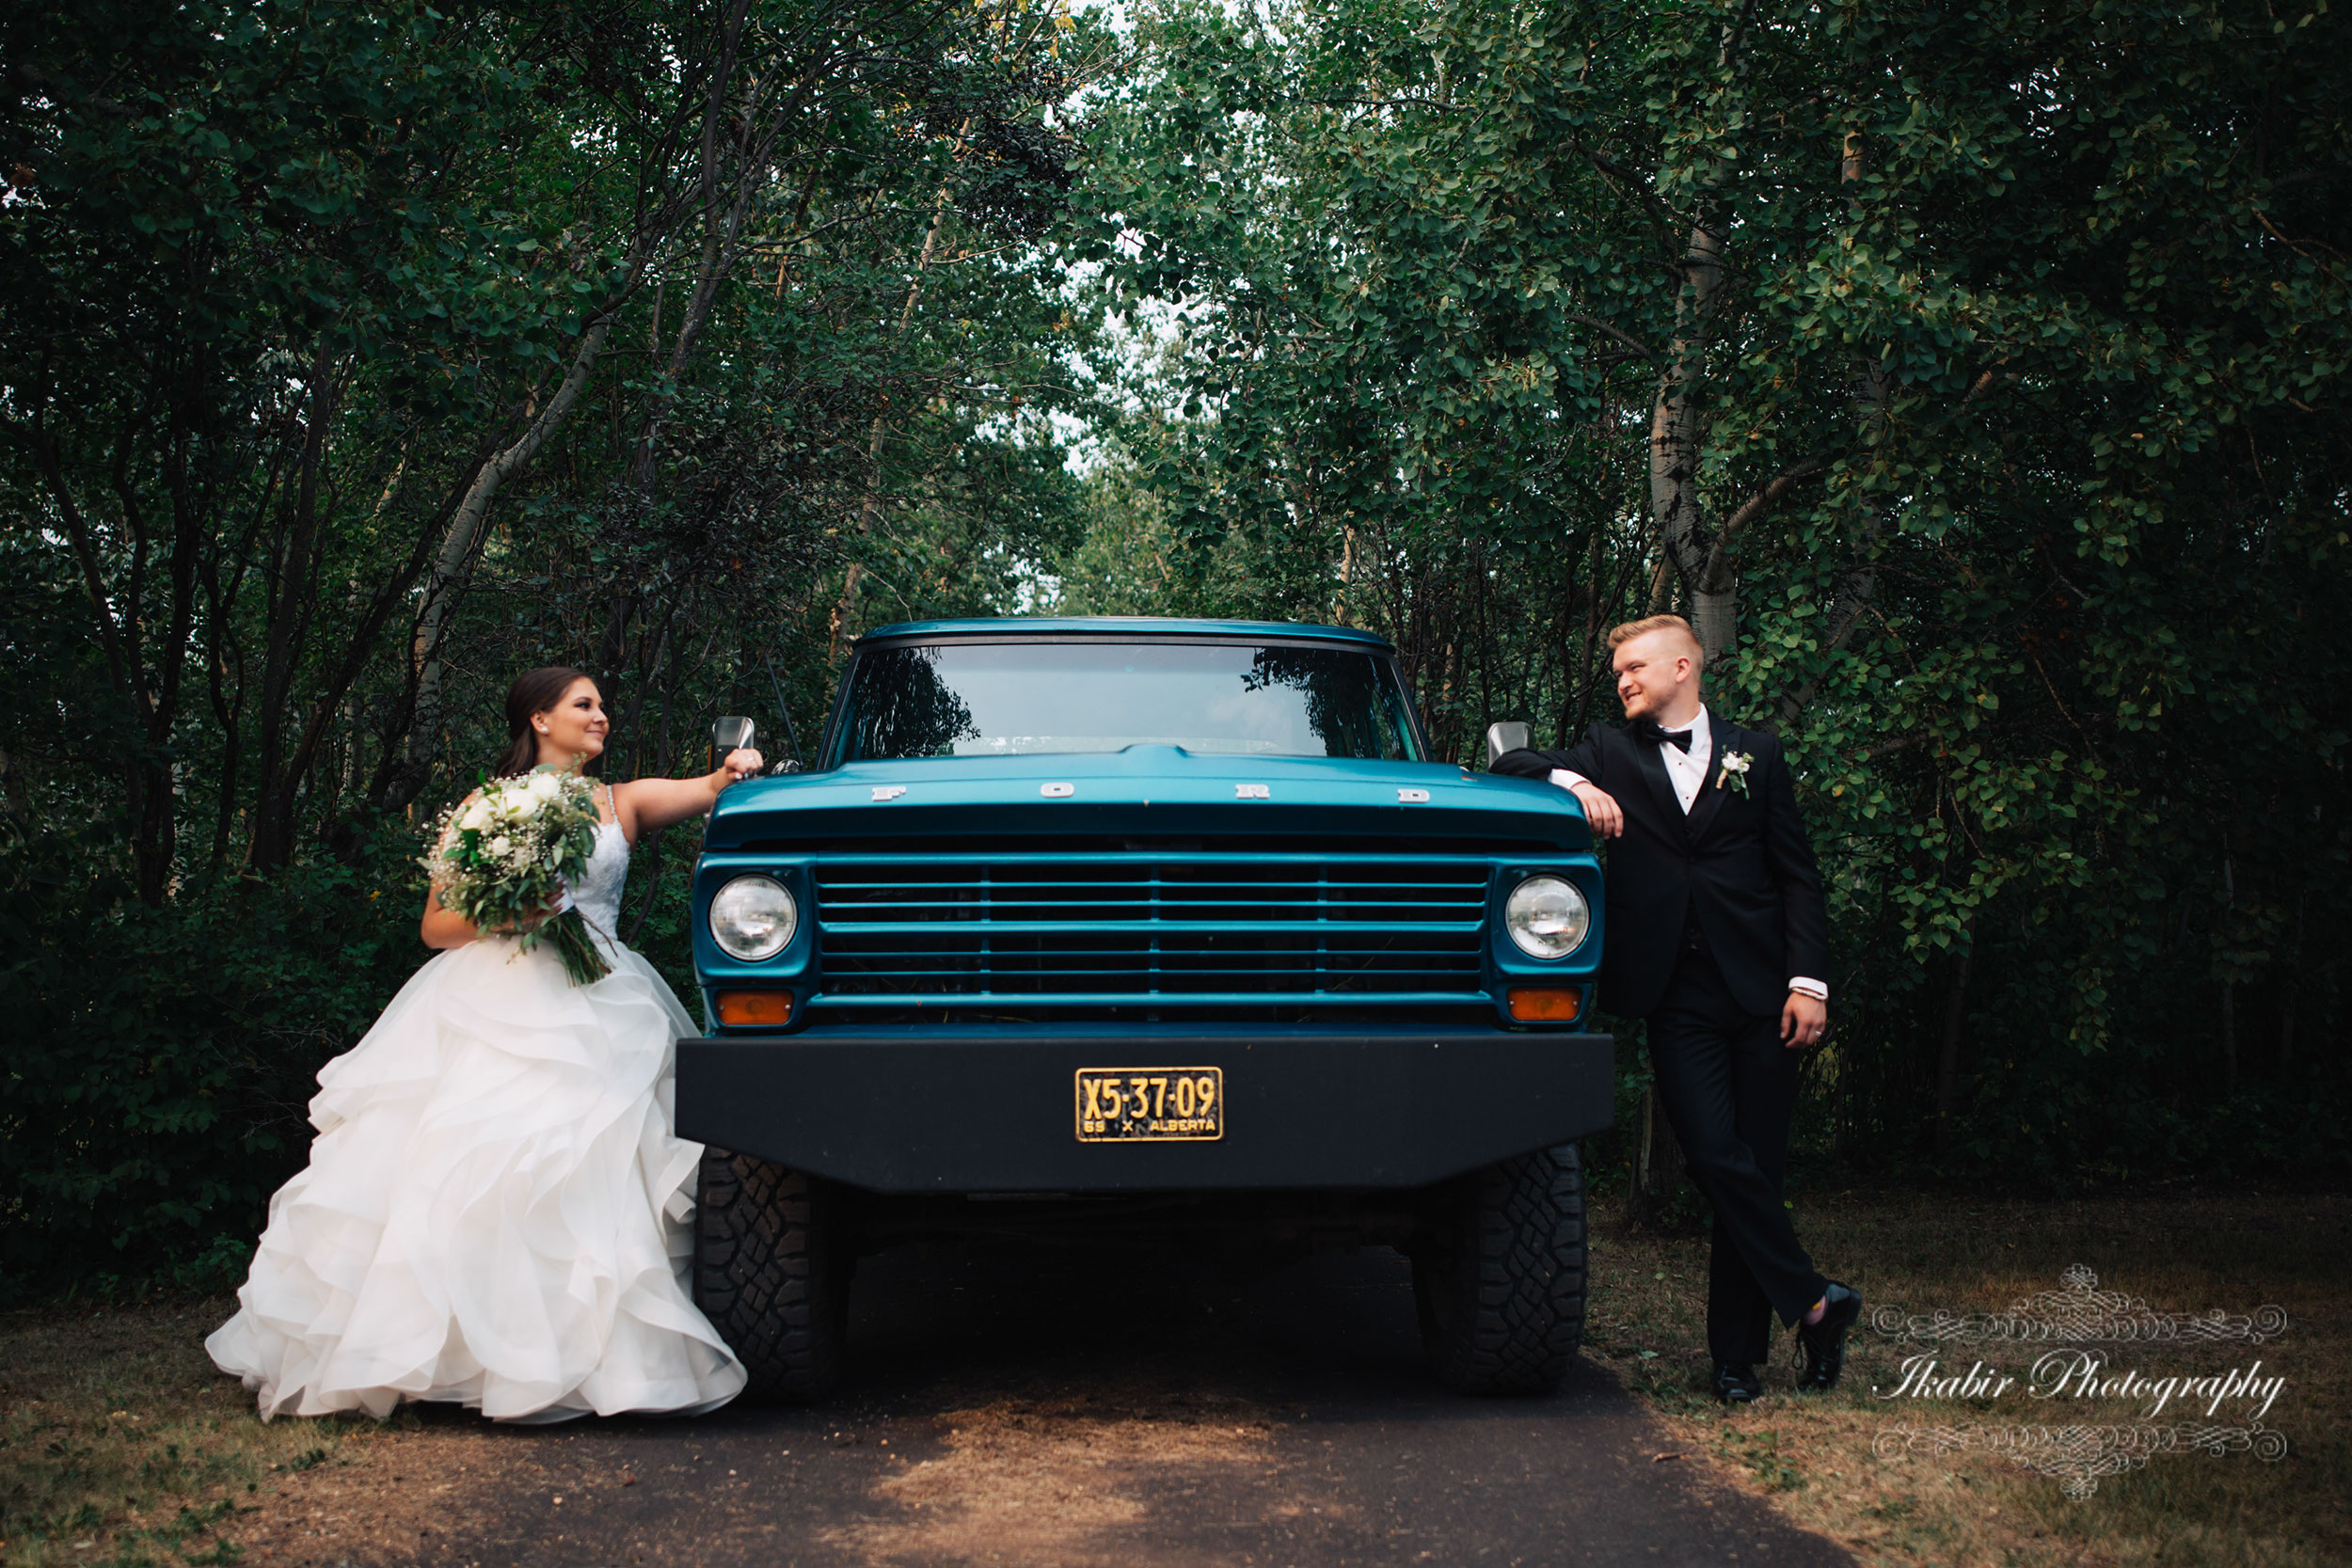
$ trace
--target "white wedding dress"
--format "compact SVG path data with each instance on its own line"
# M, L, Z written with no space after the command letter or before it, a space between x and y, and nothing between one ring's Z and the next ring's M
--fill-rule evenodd
M745 1386L745 1370L691 1299L684 1284L698 1146L672 1135L674 1041L694 1026L655 968L614 940L629 851L618 824L606 823L574 895L613 969L602 981L575 987L548 946L521 954L512 939L483 939L432 958L400 991L361 1042L323 1069L309 1115L317 1132L308 1167L278 1191L235 1316L205 1341L215 1363L257 1393L262 1418L362 1410L381 1419L404 1400L459 1402L499 1419L540 1422L624 1412L701 1413L724 1403Z

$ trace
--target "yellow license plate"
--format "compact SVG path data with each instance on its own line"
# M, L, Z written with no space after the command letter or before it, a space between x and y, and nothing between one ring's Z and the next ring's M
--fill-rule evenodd
M1082 1069L1075 1073L1076 1135L1079 1141L1215 1141L1222 1138L1225 1117L1222 1069L1215 1067Z

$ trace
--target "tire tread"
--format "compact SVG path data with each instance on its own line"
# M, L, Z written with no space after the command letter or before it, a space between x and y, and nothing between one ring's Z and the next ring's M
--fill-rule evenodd
M1415 1259L1414 1275L1424 1344L1437 1378L1454 1390L1476 1394L1549 1393L1565 1379L1582 1339L1587 1285L1586 1213L1581 1158L1576 1145L1565 1145L1516 1157L1463 1177L1447 1196L1446 1212L1434 1245Z
M747 1369L747 1396L757 1402L797 1403L819 1399L837 1386L846 1369L847 1258L832 1223L824 1184L803 1173L709 1146L700 1163L694 1230L694 1296L697 1304Z

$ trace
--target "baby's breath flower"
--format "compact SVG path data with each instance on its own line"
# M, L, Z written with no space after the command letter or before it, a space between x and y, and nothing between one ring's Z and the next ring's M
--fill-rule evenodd
M564 870L585 865L596 846L598 817L592 784L576 775L540 772L486 783L476 797L445 811L436 825L434 847L422 860L441 903L488 935L511 934L521 952L549 941L575 983L592 983L611 971L577 910L545 917L565 898Z

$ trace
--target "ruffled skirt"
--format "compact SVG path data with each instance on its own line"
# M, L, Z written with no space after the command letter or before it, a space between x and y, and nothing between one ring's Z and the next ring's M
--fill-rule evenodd
M485 939L432 958L404 988L358 1045L323 1069L310 1115L317 1132L309 1165L277 1193L235 1316L205 1341L215 1363L257 1393L262 1418L360 1410L381 1418L404 1400L458 1402L507 1421L553 1421L592 1413L709 1411L738 1394L746 1374L686 1291L692 1187L701 1147L672 1135L674 1041L693 1025L655 969L632 951L608 946L614 972L593 986L573 987L548 948L518 955L512 941Z

